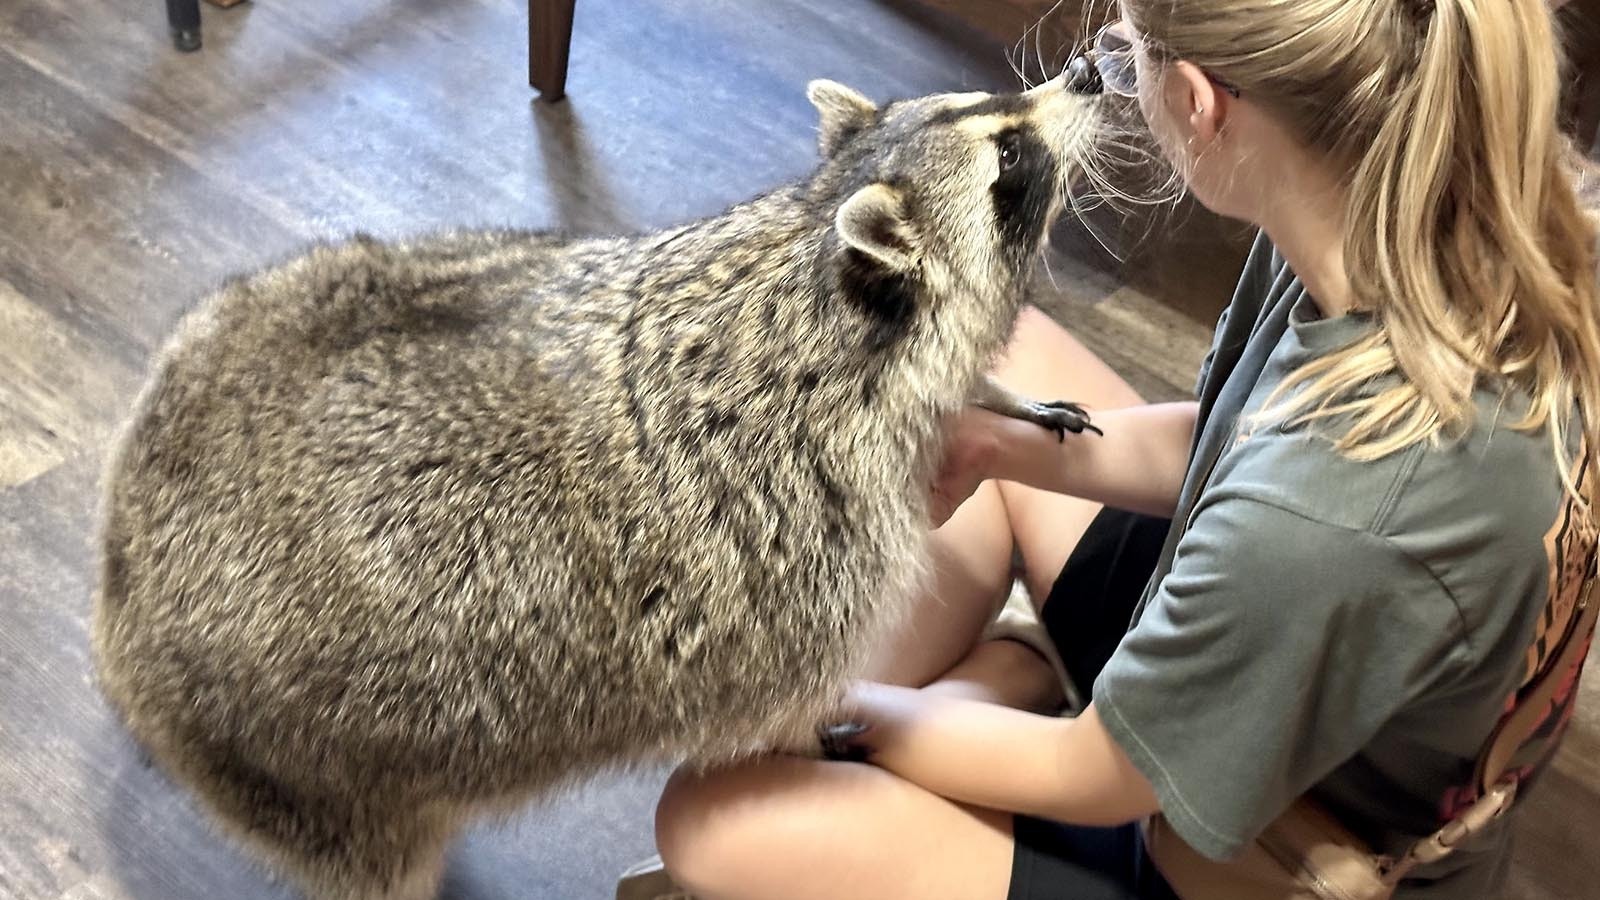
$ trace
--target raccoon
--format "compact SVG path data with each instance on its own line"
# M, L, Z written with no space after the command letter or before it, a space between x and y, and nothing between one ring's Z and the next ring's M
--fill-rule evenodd
M93 636L100 686L135 738L241 842L318 898L423 898L435 892L448 840L466 823L609 768L687 759L708 765L765 748L807 746L908 598L924 562L928 485L941 452L942 419L972 401L1062 432L1091 427L1081 408L1014 398L981 375L1008 338L1030 271L1098 121L1098 101L1064 76L1019 95L948 94L877 105L852 89L821 80L807 90L820 115L820 165L810 177L703 221L640 236L578 239L518 230L457 231L389 243L358 235L228 283L190 314L164 349L110 460Z

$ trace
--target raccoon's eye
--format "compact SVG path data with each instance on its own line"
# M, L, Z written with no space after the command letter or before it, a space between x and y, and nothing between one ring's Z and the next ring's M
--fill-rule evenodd
M1008 171L1016 166L1021 160L1022 153L1020 139L1015 132L1004 135L999 141L999 152L1000 168L1002 172Z

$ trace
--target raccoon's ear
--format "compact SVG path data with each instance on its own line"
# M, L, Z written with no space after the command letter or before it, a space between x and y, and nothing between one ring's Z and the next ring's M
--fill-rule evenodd
M878 108L866 97L851 88L830 80L818 79L810 82L807 87L807 97L820 113L819 134L819 148L824 157L831 156L849 137L870 124Z
M904 217L902 197L896 189L881 183L874 183L857 191L843 203L836 214L835 227L840 238L848 246L866 255L895 273L907 272L917 266L919 253L914 230Z

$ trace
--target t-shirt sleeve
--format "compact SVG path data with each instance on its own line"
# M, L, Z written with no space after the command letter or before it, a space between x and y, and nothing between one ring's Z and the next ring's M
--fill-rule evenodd
M1463 630L1454 602L1428 571L1381 537L1319 522L1266 502L1237 496L1203 504L1178 546L1172 567L1094 685L1094 703L1107 730L1154 787L1164 814L1184 841L1211 858L1233 856L1299 796L1360 750L1398 709L1455 670Z

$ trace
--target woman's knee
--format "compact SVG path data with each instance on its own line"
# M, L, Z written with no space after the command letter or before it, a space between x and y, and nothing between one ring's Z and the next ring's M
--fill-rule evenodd
M995 378L1007 387L1024 394L1057 399L1056 394L1101 410L1137 405L1145 401L1121 377L1058 322L1035 306L1025 305L1019 314L1012 338L994 371Z
M655 817L655 837L658 850L667 869L680 884L698 881L710 848L704 832L709 831L707 824L711 817L710 784L705 777L680 769L670 777L658 802Z
M719 889L730 881L736 884L747 861L761 852L757 845L763 832L752 819L759 817L764 779L760 763L701 773L682 768L669 778L656 808L655 829L657 848L667 869L677 883L696 895L721 896Z
M996 378L1014 389L1021 389L1026 386L1015 382L1031 380L1036 371L1049 365L1048 349L1071 339L1065 329L1037 307L1030 304L1022 307L1018 315L1011 338L996 365L994 374Z
M895 898L1003 896L1012 854L1008 815L963 809L872 766L822 762L792 757L772 757L704 774L681 770L669 780L657 809L657 845L670 876L690 895L711 900L805 896ZM930 849L961 845L965 853L950 858L930 859Z

